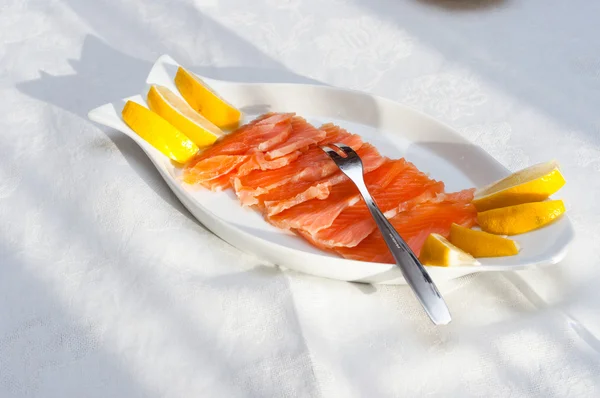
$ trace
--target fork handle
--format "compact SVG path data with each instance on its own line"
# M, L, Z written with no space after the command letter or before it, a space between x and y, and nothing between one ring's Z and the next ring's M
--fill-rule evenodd
M427 313L434 324L439 325L448 324L451 320L449 309L431 278L416 256L377 206L374 200L363 183L357 186L387 245L403 275L421 303Z

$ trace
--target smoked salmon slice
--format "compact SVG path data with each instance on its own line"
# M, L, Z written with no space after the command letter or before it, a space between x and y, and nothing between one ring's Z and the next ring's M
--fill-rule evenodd
M198 183L202 184L206 182L220 177L234 170L249 157L245 155L219 155L210 157L196 164L196 166L184 169L183 176L183 180L187 183L191 184Z
M283 167L276 169L263 171L255 170L244 176L237 177L233 179L233 186L243 206L255 205L260 203L258 196L263 195L275 189L294 182L301 181L313 182L333 174L338 169L334 162L318 147L312 146L296 160ZM362 145L362 140L357 136L347 133L345 130L337 128L334 134L336 141L348 145ZM375 152L380 156L374 147L370 145L362 153L366 156ZM361 151L360 147L354 150Z
M444 184L431 179L417 169L412 163L406 162L406 167L388 185L381 189L373 189L371 193L381 211L389 218L394 216L399 211L408 209L424 201L435 198L437 194L443 192ZM313 241L319 242L319 247L352 247L358 244L377 228L364 201L360 198L358 202L344 209L327 228L317 230L305 231L311 233Z
M245 154L257 151L266 151L285 141L291 133L291 121L294 113L271 113L262 116L241 127L229 134L223 136L218 140L209 148L200 154L199 161L216 155L229 154Z
M320 141L326 136L326 132L315 128L303 118L295 115L291 120L291 132L288 138L283 142L272 148L266 152L258 152L254 154L236 170L236 176L242 176L248 174L254 170L270 170L283 167L299 157L311 145Z
M310 124L303 118L299 116L294 116L291 121L291 132L287 140L270 149L265 155L266 160L270 160L284 156L295 151L308 149L307 147L323 140L326 136L326 132L316 128Z
M319 243L319 247L352 247L357 245L376 229L376 225L362 199L356 204L347 208L339 214L330 227L319 231L313 235L313 240ZM428 199L435 197L437 193L443 190L443 183L432 183L424 187L419 187L417 192L421 192L416 197L407 200L401 204L390 208L381 208L387 218L390 218L397 214L399 208L408 209Z
M209 189L212 191L222 191L230 187L231 187L230 176L230 174L225 174L217 178L211 180L205 181L202 184L204 187Z
M228 135L224 136L214 144L187 163L183 171L183 180L190 184L200 184L212 190L218 190L226 188L230 185L229 181L238 167L248 160L248 155L268 150L284 141L290 136L292 129L292 120L293 114L281 114L271 113L258 118ZM217 178L221 179L217 189L210 181ZM223 176L231 174L228 178Z
M361 146L363 142L361 137L355 134L351 134L344 129L338 126L331 123L327 123L322 125L319 129L326 133L325 137L317 144L322 145L330 143L343 143L351 147L356 151Z
M339 184L331 183L331 188L326 190L324 197L315 196L315 198L296 205L276 214L269 215L268 219L272 224L285 229L301 229L313 235L320 230L329 227L335 219L345 208L359 201L360 195L354 184L340 172L328 179L340 179ZM387 187L396 176L406 167L407 163L403 158L399 160L386 160L384 164L372 171L365 174L365 182L370 192Z
M271 170L255 170L246 175L235 177L233 180L233 187L241 202L245 206L253 205L258 203L257 196L266 193L287 183L293 179L300 180L304 174L312 171L315 166L328 162L334 163L318 148L315 147L302 154L299 158L283 167Z
M259 152L249 156L247 160L236 170L236 176L241 176L246 175L255 170L270 170L280 168L297 159L302 153L301 151L294 151L278 158L270 160L267 159L265 153Z
M332 173L317 181L306 179L287 184L276 190L270 191L257 197L259 203L263 204L268 216L272 216L279 213L284 210L292 207L314 198L325 199L329 194L333 186L334 186L348 179L338 170L337 166L333 167L328 163L326 168L322 170L323 174L330 172ZM359 149L357 153L361 158L365 172L369 172L375 170L381 166L386 159L380 155L376 148L369 144L364 144Z
M399 213L390 219L390 222L415 253L418 256L426 238L431 233L437 233L448 238L452 222L466 227L470 227L476 224L476 210L469 200L436 202L436 200L420 204L407 211ZM361 261L389 263L393 263L394 261L379 230L375 229L372 233L355 247L336 247L334 251L346 258ZM464 197L468 197L468 193L460 192Z
M335 186L335 190L329 187L324 188L320 195L314 195L313 199L305 201L299 204L273 215L267 215L267 221L276 226L283 229L302 229L308 231L313 231L313 233L330 225L333 220L347 207L358 201L359 194L354 184L342 175L343 182ZM316 189L322 188L317 185Z

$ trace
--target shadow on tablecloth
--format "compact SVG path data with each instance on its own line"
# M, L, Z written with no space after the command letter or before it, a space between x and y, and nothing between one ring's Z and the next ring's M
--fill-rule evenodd
M58 76L50 75L42 70L38 79L20 83L16 86L20 91L32 97L59 107L87 120L87 113L93 108L140 92L145 85L145 79L153 63L130 56L114 49L96 36L88 35L85 39L80 58L76 60L66 60L75 70L74 74ZM105 127L100 127L106 135L115 145L135 172L164 200L190 219L195 220L170 190L143 151L130 139L119 132ZM188 66L193 70L207 77L225 80L251 82L283 82L321 84L317 81L295 74L275 61L270 61L266 67L249 67L237 66L220 68L208 66L200 67ZM238 47L244 44L240 41Z
M395 1L377 0L351 0L367 14L371 14L407 33L443 56L448 68L458 67L480 77L482 81L500 89L516 102L512 114L529 112L529 106L572 130L573 135L580 135L583 140L596 139L600 133L597 117L597 91L600 73L600 62L594 49L600 47L600 35L595 34L596 14L566 2L559 7L547 7L542 0L523 2L507 0L415 0L413 4ZM540 8L546 8L548 12L540 13Z

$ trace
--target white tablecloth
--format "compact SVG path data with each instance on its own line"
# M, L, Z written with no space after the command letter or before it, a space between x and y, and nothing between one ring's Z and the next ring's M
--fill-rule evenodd
M598 201L600 194L600 42L598 1L336 0L147 0L2 0L0 14L0 397L569 397L597 397L600 393L600 216ZM164 52L209 77L248 81L318 82L368 91L409 104L450 124L513 170L555 157L562 165L569 184L557 195L566 201L578 235L568 258L556 267L505 274L481 274L440 286L455 317L448 327L432 327L407 287L368 286L325 280L266 267L261 260L241 253L202 228L179 203L132 140L88 121L85 114L93 107L138 92L153 61Z

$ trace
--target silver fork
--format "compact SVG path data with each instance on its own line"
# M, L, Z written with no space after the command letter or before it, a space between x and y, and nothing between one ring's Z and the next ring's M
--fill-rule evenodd
M337 143L319 147L327 153L345 175L356 185L379 229L382 234L387 245L403 275L434 324L439 325L448 324L451 320L451 316L446 304L434 283L427 272L414 253L383 214L370 194L364 181L362 161L356 152L350 147L344 144ZM342 156L331 147L334 145L346 155Z

